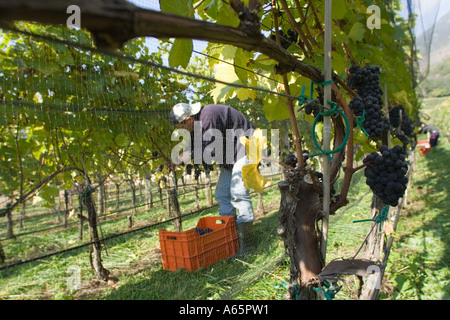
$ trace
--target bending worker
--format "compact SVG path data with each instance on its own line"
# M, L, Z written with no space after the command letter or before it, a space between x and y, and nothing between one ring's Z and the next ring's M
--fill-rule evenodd
M189 130L191 134L191 153L195 164L198 156L209 153L215 157L215 162L220 166L220 174L215 191L215 198L219 205L219 216L235 216L239 245L237 256L242 256L253 249L253 227L254 213L249 190L245 188L242 176L242 167L250 162L246 154L245 146L240 143L239 137L244 135L250 138L255 128L252 124L242 113L231 107L224 105L209 105L178 103L172 108L169 119L177 128ZM202 161L209 164L207 158L202 156ZM194 140L200 137L202 140L200 144ZM223 139L220 143L217 139Z
M419 133L425 133L429 134L429 139L430 145L431 147L435 147L437 145L439 136L440 134L438 128L432 125L422 123L421 126L420 130L419 128Z

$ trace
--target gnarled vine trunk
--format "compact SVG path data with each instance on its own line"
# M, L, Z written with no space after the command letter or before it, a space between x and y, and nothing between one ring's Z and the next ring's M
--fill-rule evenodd
M281 192L281 199L279 213L279 234L283 238L286 250L291 259L290 274L290 284L288 288L289 299L309 300L316 299L316 294L314 288L317 283L317 276L323 268L323 261L320 253L319 238L319 233L317 227L317 221L321 218L322 200L317 191L321 191L321 184L317 180L313 182L309 173L304 169L299 169L294 172L291 171L286 173L286 180L279 183L279 187Z
M91 191L87 190L83 195L81 199L83 204L87 208L88 214L88 219L89 227L90 239L93 243L90 247L90 260L92 268L95 270L97 276L101 279L105 281L109 280L109 271L104 267L102 263L101 252L101 244L98 232L97 223L97 215L94 203L92 199L92 195Z

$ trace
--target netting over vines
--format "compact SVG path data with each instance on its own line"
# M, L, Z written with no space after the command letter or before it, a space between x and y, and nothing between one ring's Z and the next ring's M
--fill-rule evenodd
M372 164L370 159L359 166L354 165L366 155L386 149L380 145L398 144L401 153L414 146L413 125L409 127L407 136L399 123L394 127L388 118L390 109L401 105L403 120L416 114L417 106L408 65L414 65L414 57L406 54L402 48L411 40L405 32L405 22L395 14L400 1L392 1L381 10L386 22L378 30L368 29L365 1L333 1L332 52L332 80L324 81L324 29L320 19L325 13L324 4L305 0L283 1L178 1L148 1L133 1L116 4L137 13L131 25L134 31L115 29L111 32L117 39L91 23L84 29L19 21L3 25L0 41L0 199L1 216L8 222L2 237L14 238L11 214L20 215L25 222L25 207L58 207L66 216L77 214L81 225L88 219L93 250L101 251L97 229L106 237L114 234L115 230L103 230L95 214L92 196L95 190L99 214L120 213L120 185L126 181L132 194L129 205L133 214L128 214L129 228L142 200L151 226L174 219L181 226L179 197L189 194L197 212L202 208L198 195L200 169L186 173L186 166L173 164L171 153L178 140L171 137L175 127L168 121L171 108L178 102L198 102L202 104L227 104L242 112L256 127L275 131L281 147L273 150L270 169L264 168L265 162L255 164L264 175L279 174L279 164L290 173L281 186L283 200L279 211L287 210L285 231L294 232L299 223L308 224L308 228L297 228L301 232L308 229L308 243L296 246L285 240L286 250L293 260L306 254L314 259L314 266L301 270L305 266L297 261L291 264L291 282L304 286L317 286L317 275L326 263L316 249L322 230L316 230L317 221L323 218L320 207L325 193L322 165L327 160L327 176L332 178L330 207L333 214L348 203L347 194L353 173ZM216 168L203 166L207 207L214 207L210 186L215 182L210 175ZM168 217L155 209L149 195L154 188L159 194L160 203L167 202ZM151 24L144 14L153 14L166 24L174 19L180 24L169 30ZM206 33L197 38L212 41L193 42L194 34L181 34L188 23ZM102 279L108 279L108 270L104 269L99 254L90 261ZM368 66L369 72L349 82L358 66ZM407 179L389 204L397 205L406 188ZM362 97L362 88L365 96L360 102L361 113L349 104L358 94ZM388 182L370 181L373 186L381 185L377 193L386 196ZM331 136L332 151L321 149L327 131ZM141 37L147 26L160 40ZM116 202L106 196L116 186ZM135 191L145 189L146 195L137 200ZM375 76L369 84L363 83L367 75ZM333 184L339 180L341 190L334 189ZM0 260L15 263L8 255ZM376 98L365 99L376 91ZM159 12L145 12L142 7ZM323 128L332 122L333 129ZM83 219L83 208L89 212ZM139 7L126 7L131 2ZM290 296L299 295L291 290Z

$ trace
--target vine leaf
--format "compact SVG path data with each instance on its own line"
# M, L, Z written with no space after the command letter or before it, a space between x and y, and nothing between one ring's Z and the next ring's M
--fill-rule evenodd
M193 41L190 39L176 39L174 42L169 54L169 66L174 68L180 66L184 68L187 67L191 57L193 49Z
M278 98L274 95L268 95L264 100L263 109L266 117L269 122L271 122L277 120L284 120L289 119L289 113L288 109L284 103Z
M356 22L352 27L349 32L348 36L351 40L355 41L359 41L363 39L364 36L366 31L363 24L359 22Z
M332 19L337 19L335 20L343 19L348 10L346 5L345 0L335 0L333 1L332 10Z
M252 189L259 193L263 193L263 187L270 181L262 176L258 170L258 166L262 158L262 154L263 150L267 148L267 137L263 133L262 129L256 129L253 134L250 140L249 140L244 136L240 138L240 142L245 146L247 155L251 163L243 166L242 171L242 177L246 188Z

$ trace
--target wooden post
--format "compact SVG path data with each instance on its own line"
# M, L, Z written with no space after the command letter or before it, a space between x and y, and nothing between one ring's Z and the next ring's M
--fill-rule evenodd
M170 196L173 210L172 217L177 219L174 220L174 230L179 232L182 231L182 226L181 213L179 205L178 198L177 189L173 187L170 191Z
M133 214L136 214L136 187L132 176L130 176L129 181L130 186L132 194L132 208Z
M258 198L257 209L257 213L261 215L264 214L264 210L263 197L263 193L258 193Z
M322 229L321 252L325 264L326 256L328 232L330 201L330 170L331 164L326 154L323 158L323 212ZM325 81L331 81L331 22L332 0L325 0L325 26L324 49L324 69ZM328 116L324 116L323 137L323 151L330 151L331 127L331 118ZM331 85L324 85L324 106L325 110L331 109L327 102L327 101L331 100Z
M115 182L114 182L116 189L116 197L115 210L117 211L119 209L120 205L120 184Z
M205 193L208 207L212 206L213 203L213 199L211 185L210 172L207 170L205 170Z
M199 190L198 192L199 188L199 181L197 180L195 187L194 185L195 191L195 204L196 210L199 210L200 209L200 205Z
M172 206L173 212L173 217L177 219L174 220L174 230L179 232L182 231L182 224L181 213L178 198L178 186L177 175L174 167L172 163L171 162L170 166L172 172L173 184L173 188L170 189L170 201Z
M13 231L13 227L12 210L12 206L11 208L7 208L6 214L7 218L7 238L10 239L15 238L15 236Z
M6 259L2 245L0 240L0 264L3 264Z
M64 228L67 228L68 219L69 211L69 194L67 190L64 190L64 197L65 205L64 222Z
M146 205L146 209L148 210L151 208L153 208L153 199L152 190L151 177L149 173L146 173L145 176L145 193Z
M78 235L78 240L82 240L83 238L83 214L83 204L80 195L79 202L79 213L78 217L79 217Z
M24 202L26 201L22 202L21 214L20 227L21 229L25 229L25 225L24 224L26 217L26 202Z

